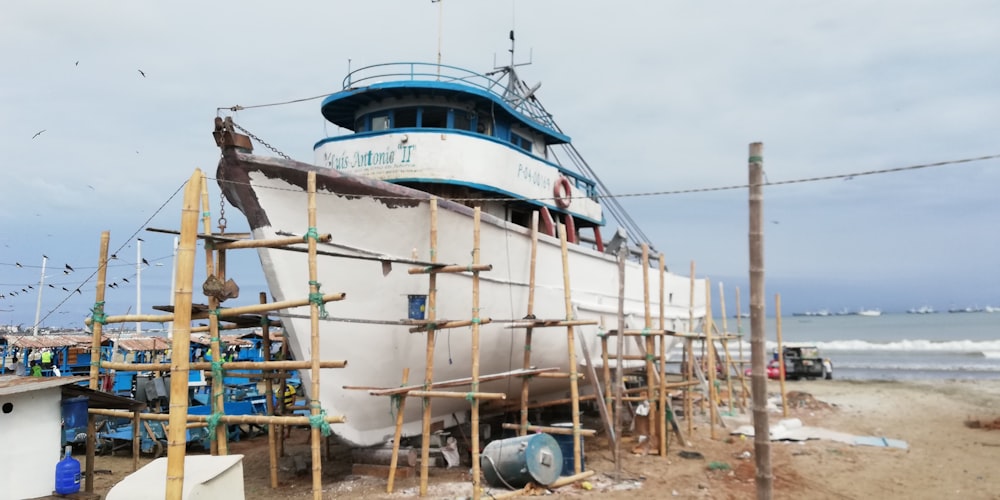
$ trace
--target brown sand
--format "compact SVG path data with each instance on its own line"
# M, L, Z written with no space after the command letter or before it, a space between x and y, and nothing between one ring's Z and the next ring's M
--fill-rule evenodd
M1000 418L1000 385L996 381L860 382L834 380L789 382L786 389L799 393L795 405L789 405L789 417L799 419L806 425L855 435L884 437L907 442L908 450L856 445L821 439L802 442L771 442L774 499L946 499L1000 499L1000 431L984 426L967 425L967 421L988 423ZM696 414L696 428L687 448L672 442L668 458L627 454L622 463L622 480L615 483L613 458L602 435L586 441L586 467L598 471L588 482L593 490L586 490L578 484L559 489L550 497L747 499L755 497L755 462L752 456L753 438L743 439L717 427L715 440L711 439L708 422ZM266 437L232 444L232 452L244 454L245 492L249 500L278 498L311 499L311 476L281 471L279 490L269 488ZM349 466L340 454L333 463L324 463L324 498L407 498L415 496L417 479L396 480L396 494L385 495L385 480L349 476ZM430 498L454 498L472 495L466 469L432 469ZM112 471L96 476L98 492L104 492L132 469L130 457L97 457L97 468ZM308 432L296 429L288 445L289 452L308 450ZM701 452L703 459L683 459L677 454L683 449ZM773 425L783 418L779 408L768 414ZM777 397L779 386L773 382L768 389ZM632 448L631 436L626 436L625 451Z

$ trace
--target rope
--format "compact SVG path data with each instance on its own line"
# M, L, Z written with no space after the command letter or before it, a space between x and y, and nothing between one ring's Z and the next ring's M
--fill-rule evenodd
M107 317L104 311L105 301L98 301L91 310L92 316L92 321L95 323L106 324Z
M318 414L312 415L309 418L309 422L311 427L320 429L323 436L329 436L332 432L329 424L325 419L327 414L318 401L311 401L311 408L318 408L319 410Z
M216 412L209 415L207 419L207 429L210 440L216 440L216 427L220 424L223 414L220 412Z
M315 286L316 288L316 292L309 292L309 299L310 303L317 305L319 309L319 314L321 318L327 318L328 314L325 308L325 303L323 299L323 295L320 291L321 284L317 281L311 279L309 282L310 287Z
M303 241L308 242L311 237L314 241L318 241L319 236L317 230L317 228L313 227L309 227L307 231L303 237Z

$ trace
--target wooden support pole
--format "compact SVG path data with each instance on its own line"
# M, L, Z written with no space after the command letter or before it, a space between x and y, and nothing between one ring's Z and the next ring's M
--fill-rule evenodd
M266 361L262 362L252 361L240 361L224 362L223 365L226 370L294 370L311 368L311 362L307 360L303 361L290 360L288 361ZM103 362L101 367L121 371L170 371L173 363L139 363L117 362ZM343 368L347 366L347 360L320 361L320 368L327 369ZM209 362L193 362L188 366L192 370L210 370L213 364Z
M425 397L423 402L421 462L419 489L419 496L423 497L427 496L428 488L429 464L430 460L429 453L431 434L431 398ZM429 200L430 220L430 234L429 238L430 248L430 259L432 263L437 262L437 221L438 213L437 198L433 197ZM435 330L427 330L426 356L424 384L430 386L433 382L434 353L435 341ZM429 288L427 302L426 319L433 321L436 317L436 284L437 274L432 272L429 276Z
M747 400L749 396L749 390L746 383L744 374L743 343L742 319L743 315L741 307L740 297L740 287L735 287L735 295L737 315L737 333L739 337L738 342L738 349L739 373L742 388L741 392L740 405L741 411L745 412Z
M427 398L435 397L455 399L472 399L503 400L507 397L506 393L494 393L474 391L466 392L450 391L417 390L409 392L409 396Z
M527 310L526 318L534 318L534 299L535 293L539 214L535 210L532 214L531 229L531 242L529 276L529 284ZM528 410L530 379L525 376L522 380L521 394L520 427L518 431L519 436L527 436L529 421L529 414ZM523 362L523 369L528 371L531 367L531 352L532 338L534 323L525 327Z
M236 249L263 248L275 248L298 244L306 243L305 238L297 236L292 237L286 237L262 240L245 240L230 242L215 242L211 245L214 249L222 251ZM317 236L317 241L326 243L332 240L332 235L328 233Z
M536 425L531 425L529 424L526 429L533 432L538 432L563 435L570 435L574 434L574 430L566 427L556 427ZM598 431L591 429L580 429L579 434L583 436L595 436ZM512 430L521 428L518 424L508 423L502 424L502 428Z
M649 254L649 247L647 243L642 243L641 248L642 252L641 263L643 278L643 306L644 310L643 327L647 331L652 329L652 321L650 297ZM646 391L648 410L646 418L648 422L648 433L647 440L642 444L647 453L653 444L653 434L657 432L660 412L657 404L658 400L650 389ZM646 384L650 388L657 372L654 365L655 337L648 335L644 337Z
M491 318L479 318L479 321L466 320L446 321L434 323L430 323L412 328L409 329L410 333L413 333L426 331L457 328L472 326L475 324L486 324L491 323Z
M510 329L517 328L531 328L554 327L581 326L598 324L598 321L594 320L538 320L522 321L518 320L509 324L506 328Z
M311 362L310 372L311 386L309 395L310 403L310 413L313 418L318 418L321 414L320 391L320 366L319 361L321 357L319 330L320 303L310 300L311 338L310 358ZM322 468L321 445L322 436L320 427L316 425L311 425L310 436L312 463L312 490L314 500L322 500ZM317 240L312 237L307 237L308 243L309 285L309 297L316 297L320 295L316 254ZM308 218L309 233L315 233L317 225L316 194L316 171L309 171L307 179Z
M728 400L728 411L732 414L734 406L733 399L732 365L727 343L726 335L728 335L727 322L727 315L724 290L724 285L721 281L719 284L719 292L720 308L722 324L722 332L723 336L720 340L724 350L725 358L725 375L727 384Z
M201 171L196 169L186 185L181 218L181 231L176 252L177 257L175 275L174 305L176 311L172 345L171 389L168 420L170 425L167 440L167 467L165 495L166 500L179 500L183 497L184 468L186 452L186 428L188 409L189 358L186 354L190 352L190 332L193 277L198 227L198 195L204 178Z
M473 272L472 283L472 342L471 349L472 371L471 376L472 380L471 393L479 393L480 357L480 286L479 270ZM479 400L480 395L476 394L471 400L471 432L472 476L473 500L479 500L481 497L480 444L479 426L480 422ZM475 206L474 213L472 267L477 267L480 263L480 230L481 206Z
M779 370L780 378L779 376L782 404L782 411L784 419L788 417L788 408L785 383L786 377L785 362L782 338L782 326L780 294L775 294L777 348L778 356Z
M659 452L661 457L667 457L668 436L667 419L668 403L666 385L666 360L667 356L666 345L667 338L662 336L657 339L659 343L659 369L660 375L657 425L659 441ZM661 252L658 259L659 281L659 322L658 326L660 330L665 330L665 256Z
M310 416L278 416L256 415L221 415L218 422L233 425L249 424L262 425L276 424L285 425L310 425ZM136 412L125 410L116 410L92 408L88 410L88 414L125 418L132 418ZM170 420L170 415L159 413L138 413L140 420L167 421L169 424L169 430L173 431L174 427ZM187 414L184 422L179 423L181 430L188 427L187 422L207 423L211 415L195 415ZM327 415L322 419L328 423L344 423L347 419L343 416Z
M309 305L311 301L307 298L260 304L255 304L219 309L218 314L220 318L234 317L246 314L266 313L267 312ZM175 305L175 314L161 315L129 315L107 316L106 323L139 322L137 321L162 323L177 321L176 316L177 307ZM325 303L342 300L346 297L346 293L323 294L321 301ZM211 316L209 312L192 313L188 310L189 320L205 319ZM92 318L87 318L84 322L87 326L91 326Z
M756 470L755 480L758 500L771 500L773 496L773 478L767 405L767 389L765 344L766 340L765 319L765 280L764 267L762 190L763 180L762 143L750 143L748 165L749 231L750 277L751 347L753 415L753 423L755 432L754 451Z
M710 435L712 440L717 439L715 425L719 417L716 406L717 398L717 393L715 385L716 377L716 352L713 337L712 327L711 288L709 279L706 277L706 301L705 328L706 338L707 374L709 403L710 425Z
M371 395L378 396L384 396L408 393L415 390L432 390L456 387L470 386L472 382L472 377L464 377L466 378L455 379L438 382L427 385L413 385L401 387L387 388L379 388L348 386L344 386L343 389L354 390L368 390ZM480 382L500 380L510 377L521 377L542 376L548 373L558 370L558 368L545 368L543 369L537 369L525 370L519 369L501 373L482 376L480 378Z
M438 266L416 267L412 267L408 269L408 274L429 274L452 273L461 273L466 272L473 273L483 271L488 271L492 270L492 264L475 264L471 265L446 265Z
M578 368L574 335L574 327L570 326L567 329L567 341L569 368L570 373L571 407L573 428L575 432L573 437L574 471L577 475L582 471L582 465L580 427ZM573 319L573 308L571 298L571 290L566 228L564 224L560 224L558 228L561 248L565 307L567 322Z
M209 294L208 298L209 312L210 352L214 353L212 361L216 366L226 358L221 346L219 328L219 315L210 313L218 310L220 306L219 298ZM211 405L213 414L224 414L225 391L224 386L224 377L217 377L213 376L211 382ZM201 195L202 219L204 235L211 236L212 232L211 225L210 208L207 184L203 173L201 185ZM222 250L216 253L220 261L219 269L214 269L213 249L211 244L205 244L206 279L218 279L220 283L226 281L221 271ZM215 428L215 436L211 443L213 454L228 455L228 426L222 425ZM225 374L225 369L220 367L221 373Z
M102 231L100 241L95 303L91 319L104 315L104 304L106 288L107 263L110 235L109 231ZM86 446L85 470L86 474L84 488L86 492L90 493L94 492L94 468L96 445L96 424L93 416L88 416ZM98 390L98 378L102 356L101 345L103 325L103 321L95 321L92 328L91 359L88 387L92 390Z
M622 419L623 407L622 402L623 398L622 391L624 387L623 359L624 353L624 343L625 319L624 309L625 293L625 273L628 251L627 242L620 247L617 258L619 281L617 322L616 349L615 400L615 432L617 436L622 436ZM615 469L614 481L620 481L622 464L621 449L621 440L618 440L614 453Z
M690 264L690 281L688 331L694 331L694 314L695 276L695 262L692 260ZM689 381L694 379L694 366L696 362L694 358L693 341L689 338L686 343L685 348L686 365L685 366L685 380ZM693 435L693 403L691 389L684 391L684 415L687 422L687 433L689 436Z
M600 381L597 376L596 371L593 365L591 358L590 350L583 335L579 335L578 337L581 350L585 359L587 373L590 379L591 385L595 392L594 400L597 404L601 418L608 436L609 445L612 451L616 448L618 438L606 402Z
M397 410L391 457L388 475L387 488L387 493L393 493L396 468L398 463L398 456L403 425L406 399L406 393L399 396L399 404ZM402 380L401 385L405 386L408 382L409 374L409 368L403 368Z
M275 490L278 486L278 466L277 443L277 433L281 431L272 425L267 425L268 438L269 470L270 487ZM265 361L272 362L271 355L270 324L268 317L265 314L262 318L262 348ZM265 399L266 415L275 415L274 398L274 382L270 376L265 379ZM259 292L259 302L263 304L267 303L267 294L264 292Z
M608 332L605 332L602 324L601 329L603 333L599 334L601 344L602 370L604 389L605 403L608 409L609 414L609 418L612 423L612 428L616 429L615 423L618 410L614 406L614 398L612 390L613 385L612 383L610 365L609 361ZM611 451L613 455L617 446L617 442L612 447ZM615 433L616 437L619 434Z

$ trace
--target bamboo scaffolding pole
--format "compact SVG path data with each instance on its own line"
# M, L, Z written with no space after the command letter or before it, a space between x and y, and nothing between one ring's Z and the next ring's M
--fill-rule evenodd
M602 317L602 324L600 328L602 332L598 335L601 343L602 371L603 378L605 403L608 408L609 414L609 418L612 423L616 422L617 409L614 406L614 397L612 391L612 383L609 359L608 342L608 332L604 331L603 316ZM617 442L611 450L613 455L617 446Z
M141 439L140 432L140 419L133 416L132 421L132 472L138 471L138 460L140 452L140 443ZM155 439L152 431L150 429L149 436L151 439Z
M310 425L310 416L279 416L257 415L223 415L219 417L219 423L234 424L251 424L266 425L270 424L291 425ZM128 410L117 410L92 408L88 410L89 414L132 419L136 412ZM145 420L168 422L168 432L174 428L170 414L158 413L146 413L138 412L139 418ZM195 415L187 414L184 421L179 424L182 429L186 428L188 422L207 423L212 415ZM346 423L346 418L341 415L326 415L323 420L329 423Z
M744 361L743 357L742 312L740 298L740 287L735 287L735 295L737 315L737 333L739 337L738 344L738 352L741 382L742 386L740 402L741 411L745 413L747 399L749 394L749 390L747 386L743 372Z
M172 351L177 356L172 356L171 383L168 421L170 425L167 437L167 464L165 496L166 500L179 500L183 497L184 469L187 442L185 426L188 416L189 357L182 354L190 352L190 318L193 288L193 277L198 228L198 196L203 180L201 169L196 169L186 185L181 216L181 232L176 253L176 259L174 302L176 310L172 341Z
M309 305L311 301L307 298L260 304L255 304L219 309L218 314L219 318L233 317L248 314L260 313ZM146 322L164 323L178 320L176 314L177 308L175 305L175 313L164 315L128 315L108 316L105 323ZM342 300L347 297L345 293L323 294L321 301L325 303ZM188 310L191 320L208 318L212 314L207 311L195 313ZM90 317L84 322L88 327L92 321Z
M626 244L620 247L618 254L618 271L619 279L617 325L616 348L615 397L615 427L616 435L621 436L622 429L623 397L622 391L624 387L623 361L624 341L625 337L620 333L625 331L626 327L624 311L625 290L625 267L628 249ZM614 452L615 471L614 480L620 482L622 465L621 450L621 440L617 440Z
M596 401L602 421L608 434L609 445L612 451L615 449L618 437L615 432L614 426L609 413L603 393L601 385L591 359L590 350L585 341L583 335L578 336L580 347L585 359L587 373L589 377L593 388L596 392L594 400ZM577 313L576 308L573 313Z
M107 262L110 235L110 231L102 231L100 241L95 303L92 313L94 315L103 315L106 288ZM86 492L90 493L94 492L94 459L96 448L96 423L94 417L88 415L87 428L85 468L86 475L84 488ZM101 345L103 325L102 320L93 324L91 350L92 360L90 365L88 387L92 390L98 390L98 378L101 361ZM92 359L96 355L97 360Z
M468 386L473 382L471 377L449 380L434 383L429 385L412 385L403 387L389 388L376 388L345 386L342 388L352 390L369 390L371 395L382 396L404 394L416 390L425 390L429 389L433 390L446 388ZM558 370L558 368L545 368L543 369L535 369L525 370L521 369L495 374L480 377L480 382L486 382L504 379L510 377L523 377L540 376L546 373Z
M431 435L431 398L425 397L423 401L421 463L419 486L419 497L427 497L428 489L429 463L429 451ZM437 198L433 197L429 200L430 220L430 233L429 238L430 250L430 262L437 263L437 225L438 213ZM425 374L424 381L425 385L430 386L433 382L434 353L435 341L435 330L428 328L427 333ZM427 301L426 319L434 321L436 317L436 285L437 273L430 273L429 278L429 287Z
M406 400L407 393L400 395L399 405L397 410L392 450L388 475L387 488L387 493L391 494L393 490L396 470L398 462L398 456L403 425ZM403 368L402 380L401 385L405 386L408 382L410 368Z
M567 342L570 379L572 423L574 432L573 437L574 473L579 474L582 468L581 446L578 374L578 366L576 358L576 351L573 326L567 326ZM559 224L558 229L561 249L565 307L567 321L573 320L573 309L571 297L571 290L566 228L564 224Z
M438 266L416 267L412 267L408 270L408 274L429 274L452 273L461 273L466 272L473 273L483 271L488 271L492 270L492 264L475 264L471 265L446 265Z
M667 418L668 404L666 387L664 383L666 379L666 359L667 355L666 348L666 337L658 337L659 349L660 374L659 395L658 406L660 410L657 425L659 432L659 452L661 457L667 457L668 439ZM665 256L661 252L658 259L659 280L659 330L665 330Z
M311 367L311 361L300 361L291 360L287 361L240 361L224 362L223 366L228 370L289 370L306 369ZM140 363L118 362L102 362L101 367L123 371L170 371L173 363ZM320 362L320 367L326 369L343 368L347 366L347 360L329 360ZM209 370L213 367L211 362L189 362L189 368L193 370Z
M553 490L588 478L596 474L593 469L570 476L562 477L544 488L548 490ZM515 497L532 493L539 488L530 483L529 485L517 490L496 495L491 495L491 498L497 500Z
M711 289L709 279L706 277L706 305L705 326L707 341L706 339L707 373L709 402L710 426L710 435L713 440L717 439L715 425L719 418L716 406L717 394L715 385L716 377L716 353L715 346L712 334L712 324L713 324L711 304Z
M784 419L788 417L788 408L785 383L786 377L785 363L782 339L781 301L780 293L775 295L776 319L776 331L777 341L778 359L780 368L779 375L782 404L782 411Z
M555 327L576 326L597 325L599 321L593 320L539 320L523 321L519 320L504 328L512 329L515 328L532 328Z
M223 251L237 249L264 248L271 248L284 247L290 245L307 243L304 237L295 236L293 237L287 237L259 240L245 240L229 242L215 242L210 245L215 249ZM326 233L316 237L319 242L326 243L332 241L332 234Z
M408 329L410 333L424 332L432 330L449 329L465 327L481 324L487 324L492 322L490 318L479 318L479 321L467 320L446 321L435 323L430 323L412 328Z
M570 435L574 434L574 430L569 428L534 425L529 424L528 429L529 431L563 435ZM591 429L582 429L578 432L583 436L595 436L598 431ZM507 423L502 424L502 428L511 430L520 429L519 424Z
M215 278L223 282L225 278L221 271L222 267L222 252L213 252L212 244L205 244L205 251L206 279ZM225 359L219 336L219 316L215 314L209 314L210 352L214 353L213 361L220 361ZM211 384L212 398L211 396L212 413L217 414L224 414L224 377L212 377ZM202 173L201 188L202 222L205 235L212 235L211 226L210 209L207 183ZM214 429L216 437L211 440L212 454L228 455L228 431L226 426L218 426ZM208 300L209 311L217 311L221 304L217 297L209 295ZM219 259L219 268L215 270L213 255L217 255ZM221 368L223 375L226 368Z
M649 254L649 247L647 243L642 243L641 248L642 252L641 261L643 276L643 322L644 330L652 330L652 321L650 297ZM646 390L646 394L649 410L647 416L649 436L643 445L647 452L652 442L652 434L656 432L659 425L658 421L661 415L656 399L651 391ZM656 373L653 356L655 349L655 341L653 336L644 336L646 386L650 386Z
M434 391L416 390L409 393L412 397L436 397L456 399L477 399L500 400L506 399L506 393L496 393L473 391L468 392L448 391Z
M723 348L725 356L726 377L728 396L728 411L732 414L734 406L733 399L732 365L728 347L727 340L723 338L719 340ZM724 284L719 281L719 295L722 326L723 333L728 333L727 322L727 315L724 290Z
M270 488L275 489L278 487L278 476L277 433L281 429L275 429L274 425L267 425ZM262 348L266 361L271 362L270 321L266 315L262 317ZM265 405L267 415L275 415L274 398L274 384L271 377L265 377ZM267 303L267 294L264 292L259 292L259 302L263 304ZM268 374L279 375L278 373L271 372Z
M310 401L310 413L312 418L317 419L321 414L319 394L320 394L320 349L319 324L320 304L310 300L311 331L311 344L310 355L311 359L310 376L311 380ZM314 500L322 500L322 483L321 430L318 425L311 425L310 439L312 460L312 488ZM315 238L308 237L309 291L310 297L315 297L320 295L318 276L316 250L317 242ZM316 171L310 171L307 178L308 220L309 233L314 233L317 226L316 201Z
M756 142L749 145L748 171L749 247L750 281L751 339L753 422L755 432L754 453L756 470L755 479L758 500L770 500L773 496L773 477L767 405L767 381L765 369L766 361L765 345L766 341L765 318L765 278L764 267L762 190L763 176L762 143Z
M479 391L480 363L480 282L479 271L475 270L472 277L472 315L473 319L472 330L472 367L471 402L472 476L473 500L481 499L480 443L479 426L480 422L479 401L483 396ZM472 267L480 267L481 206L475 206L474 211Z
M529 276L529 284L527 310L526 318L534 318L534 299L536 283L536 273L539 213L533 210L531 225L531 242ZM519 436L527 436L529 421L529 413L528 409L530 378L524 377L522 383L520 399L521 403ZM531 369L531 350L533 329L535 325L532 321L524 326L525 330L523 360L523 370Z
M690 266L689 318L687 331L692 331L694 328L694 314L695 276L695 263L692 259ZM684 413L687 424L687 433L689 436L693 435L693 404L691 390L686 390L684 396ZM695 365L693 346L693 342L690 338L686 341L685 350L686 363L685 380L691 380L694 378L694 363Z

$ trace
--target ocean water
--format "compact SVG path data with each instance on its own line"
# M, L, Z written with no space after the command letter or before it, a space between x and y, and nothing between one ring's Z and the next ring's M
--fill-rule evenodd
M1000 379L1000 313L974 312L970 313L894 314L885 313L876 317L851 315L839 316L782 316L782 343L816 345L823 356L830 359L834 366L834 377L839 379L878 380ZM766 318L768 356L776 346L776 318ZM740 320L744 335L743 350L745 359L749 359L749 318ZM729 331L736 331L735 319L727 319ZM736 356L732 342L730 346Z

